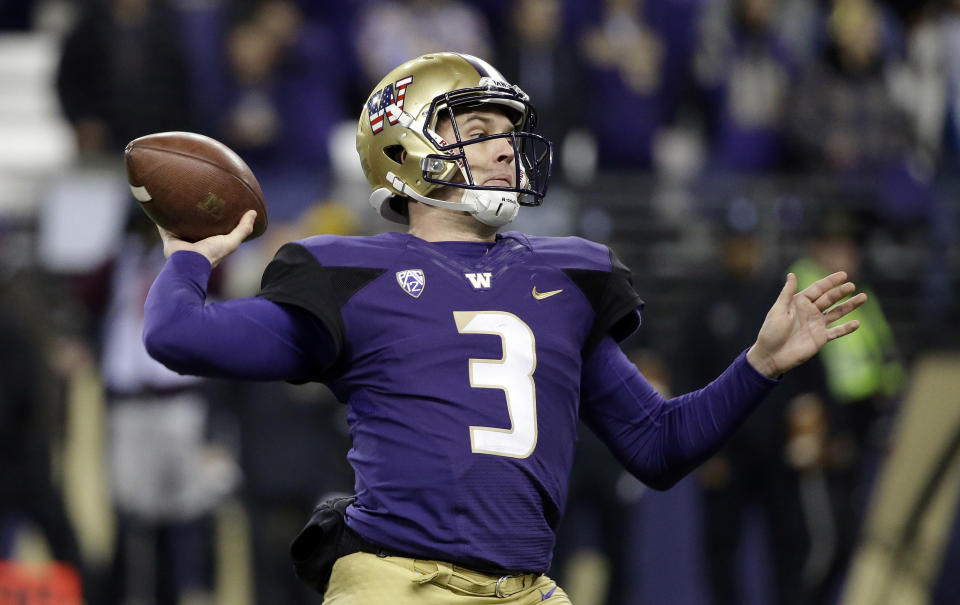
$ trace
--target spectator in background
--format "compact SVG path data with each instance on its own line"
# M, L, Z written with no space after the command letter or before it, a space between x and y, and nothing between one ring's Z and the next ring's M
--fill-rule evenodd
M565 22L564 6L562 0L521 0L512 6L506 17L512 29L509 35L497 37L500 46L497 51L505 76L512 80L525 82L524 91L538 101L538 130L560 150L566 134L572 129L581 126L586 116L579 110L582 106L579 96L570 93L584 86L575 47L569 43L572 26Z
M621 480L634 481L632 477L625 476L620 465L596 436L581 424L578 431L576 451L570 477L567 507L557 531L557 550L552 564L553 574L563 586L572 601L578 605L615 605L622 602L629 589L631 554L627 525L631 512L629 504L618 490Z
M298 580L291 568L289 549L291 541L303 525L303 519L323 497L333 493L348 493L353 487L353 474L344 454L351 446L346 424L346 411L325 388L314 385L294 385L282 383L250 383L228 382L217 392L237 413L240 424L240 460L244 480L241 492L249 526L255 604L304 605L321 602L322 598Z
M776 0L731 0L726 2L713 2L708 5L701 24L701 34L694 62L696 76L703 93L711 151L708 167L714 170L740 172L770 171L785 168L785 115L796 65L774 28L776 20Z
M817 385L808 375L812 364L803 364L783 379L777 390L771 393L766 405L758 408L721 451L703 465L697 474L704 500L703 519L705 567L715 605L733 605L748 600L737 554L742 545L749 511L756 508L761 515L772 577L769 602L781 605L798 605L807 602L802 575L808 548L807 518L801 505L799 474L788 457L791 404ZM680 359L673 365L687 370L679 376L681 391L699 383L716 371L717 359L740 352L744 336L756 330L765 306L776 293L770 291L762 262L764 258L762 243L758 236L756 210L743 200L732 204L719 248L719 270L713 277L717 286L704 288L714 293L692 310L684 326Z
M649 169L652 165L652 143L657 130L665 121L670 108L662 98L666 49L662 36L642 19L644 2L631 0L605 0L599 23L586 31L581 39L581 48L588 75L585 93L591 97L590 106L604 107L603 111L591 112L591 125L597 140L601 165L619 168Z
M466 53L493 62L490 27L483 13L468 2L460 0L370 0L365 8L358 13L354 36L355 51L369 87L397 65L411 58L432 52L445 51Z
M916 139L911 168L919 175L928 179L949 175L958 164L960 153L957 119L960 113L960 1L950 0L942 3L929 3L912 6L907 18L908 32L905 57L902 66L895 71L894 90L899 103L907 111ZM923 291L917 302L918 312L925 320L913 340L927 347L937 342L950 347L943 328L954 298L948 259L949 249L957 240L957 209L952 194L938 188L927 219L926 229L916 235L918 245L927 247L927 258L922 280ZM913 349L912 343L901 343L908 349Z
M318 2L314 0L294 0L308 23L322 24L324 32L328 39L327 44L336 49L337 72L345 75L337 86L345 92L347 114L344 123L352 123L356 112L366 100L369 84L357 74L363 73L355 48L355 26L359 13L365 9L371 0L340 0L336 2Z
M57 424L63 411L57 410L53 368L46 358L36 329L38 321L50 322L50 316L43 312L33 315L29 310L37 310L38 299L43 300L37 289L4 277L0 287L0 562L12 558L10 539L28 522L41 532L53 560L68 565L78 577L84 576L85 567L72 524L68 518L60 488L53 480L52 450L60 428ZM7 592L10 586L2 586L0 592L12 601L14 596Z
M105 605L134 602L161 605L176 605L185 601L197 605L211 602L213 585L213 511L240 478L217 421L228 417L217 415L200 379L176 374L149 358L142 342L143 306L146 293L164 258L152 224L142 212L132 209L127 234L110 263L79 281L79 290L93 317L100 318L102 344L100 354L101 372L106 394L108 431L107 461L117 528L114 567L101 592Z
M942 12L936 4L929 2L915 4L905 18L906 35L903 57L891 71L891 92L896 102L906 112L913 137L915 163L927 172L931 172L940 158L944 134L947 130L948 94L948 67L950 60L944 33L949 29L942 21ZM960 57L954 57L952 61L958 61Z
M886 80L886 66L882 52L881 23L879 11L869 0L838 0L830 18L829 27L830 38L821 62L812 66L802 78L795 97L792 134L800 156L808 159L811 167L825 169L835 174L875 173L884 166L903 158L910 145L910 133L904 112L893 102Z
M345 455L351 444L346 419L346 407L339 404L326 388L316 384L298 385L277 382L221 381L220 397L236 410L240 421L240 459L243 476L242 496L249 523L255 594L254 603L261 605L305 605L323 600L296 577L291 568L289 549L292 536L296 535L316 504L325 496L335 493L349 493L353 488L354 477ZM313 206L294 221L287 223L273 222L265 236L247 244L242 259L235 259L225 268L224 285L231 295L249 295L258 291L261 268L285 241L302 238L311 233L357 234L358 220L345 205L329 202Z
M823 26L824 16L830 2L826 0L777 0L777 29L788 48L790 53L799 64L804 65L811 63L821 54L825 36Z
M578 432L577 447L571 472L567 507L557 532L557 548L552 567L572 602L578 605L618 605L636 584L634 565L637 557L638 545L631 541L631 516L636 514L635 506L648 488L624 470L599 438L581 424ZM632 346L629 357L656 391L665 397L669 397L670 370L659 354L649 349Z
M75 26L63 43L56 85L63 112L75 130L78 149L82 155L119 154L129 140L148 133L169 130L193 130L188 74L178 32L164 3L159 0L94 0L84 3Z
M184 55L189 77L188 87L191 97L192 114L198 132L216 136L216 126L222 111L222 105L227 94L228 76L225 47L225 38L237 0L169 0L175 20L175 25L181 37Z
M673 121L681 104L682 91L689 84L688 67L698 3L691 0L680 0L673 2L646 2L642 0L604 0L599 15L592 15L593 25L585 29L578 42L586 73L582 82L571 94L584 101L580 106L588 108L591 129L597 140L600 166L613 169L650 169L653 165L653 145L660 129Z
M883 447L883 420L889 417L906 383L906 374L890 326L883 313L880 300L867 284L862 283L861 235L864 221L842 211L834 211L827 214L811 241L806 255L793 263L789 269L796 274L799 284L809 284L816 272L842 266L863 291L867 292L871 302L853 313L864 329L851 340L825 346L815 363L821 366L826 378L825 400L830 404L827 413L830 443L825 464L837 528L837 547L831 575L822 589L836 588L829 583L838 580L845 571L857 539L869 488L869 467Z
M230 86L231 70L227 41L229 31L240 22L266 25L264 34L275 35L278 30L295 29L299 34L282 33L283 45L294 47L281 49L277 77L291 78L292 67L306 61L331 62L323 55L335 54L337 60L331 65L321 65L332 89L339 92L345 84L342 74L355 73L356 67L352 52L340 52L353 46L350 31L356 8L363 0L344 0L334 3L318 2L311 0L292 0L278 3L264 0L168 0L176 16L188 61L195 114L200 131L216 134ZM361 98L348 106L356 106L363 102ZM363 83L362 95L366 94L367 85Z
M230 29L226 42L229 72L226 98L221 104L215 136L239 153L255 172L271 205L271 219L292 219L325 192L329 175L328 136L336 124L346 116L344 83L348 75L349 61L345 61L336 36L324 22L308 20L292 0L265 0Z
M839 179L847 189L846 196L873 210L890 225L903 228L926 221L932 202L930 184L921 173L911 169L910 154L915 145L916 135L911 128L906 112L896 103L889 86L889 69L883 53L884 33L883 13L871 0L837 0L829 18L829 39L822 62L813 66L802 79L792 104L791 131L794 150L798 157L807 160L807 167L825 172Z

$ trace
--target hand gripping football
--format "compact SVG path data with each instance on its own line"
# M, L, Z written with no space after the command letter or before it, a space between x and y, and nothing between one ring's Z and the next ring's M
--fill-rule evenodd
M125 164L131 190L143 210L155 223L184 240L194 242L211 236L229 233L248 209L257 210L253 231L247 240L261 236L267 228L267 214L262 191L252 171L240 157L225 145L209 137L189 132L165 132L143 136L132 141L125 147Z

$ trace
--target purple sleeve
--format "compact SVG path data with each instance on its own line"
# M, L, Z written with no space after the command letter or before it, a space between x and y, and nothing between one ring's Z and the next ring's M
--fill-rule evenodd
M306 313L259 298L241 298L218 303L205 304L207 282L212 268L206 258L195 252L177 252L170 257L150 289L145 303L143 340L149 354L172 370L185 374L254 380L287 380L301 382L317 378L334 360L336 349L327 330Z
M611 337L606 337L585 363L583 371L580 415L584 422L601 438L627 470L654 489L668 489L719 449L731 436L778 381L763 376L750 365L743 353L715 380L702 389L669 399L657 393Z

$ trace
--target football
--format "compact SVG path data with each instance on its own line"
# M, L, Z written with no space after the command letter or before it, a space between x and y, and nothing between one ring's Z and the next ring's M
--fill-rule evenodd
M194 242L211 236L229 233L237 224L245 212L252 209L257 211L254 228L247 241L262 235L267 227L267 215L263 193L252 171L237 154L221 142L199 134L186 132L163 132L140 137L128 143L125 149L125 165L131 191L143 210L155 223L184 240Z

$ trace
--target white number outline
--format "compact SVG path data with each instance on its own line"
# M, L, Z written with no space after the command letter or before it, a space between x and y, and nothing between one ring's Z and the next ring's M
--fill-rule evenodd
M470 358L468 362L469 379L471 388L489 388L503 390L510 422L510 428L501 428L481 426L470 426L471 451L475 453L503 456L521 459L529 457L535 449L538 438L536 388L533 378L537 363L535 337L529 326L514 314L502 311L453 311L454 318L459 334L487 334L500 336L503 355L499 360L476 358Z

